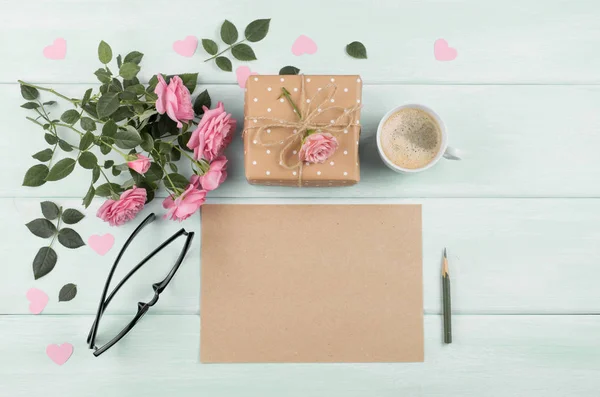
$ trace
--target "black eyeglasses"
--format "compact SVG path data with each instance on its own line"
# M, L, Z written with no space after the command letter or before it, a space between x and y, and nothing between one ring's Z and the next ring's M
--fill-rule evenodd
M108 275L101 298L95 319L87 338L87 342L90 349L96 349L93 353L96 357L103 353L118 342L133 329L133 328L152 306L156 305L160 295L172 279L179 268L190 247L194 232L187 232L183 229L180 230L164 242L147 256L130 271L118 284L107 297L108 289L117 266L128 246L144 227L154 221L156 217L153 213L144 219L127 240L118 255ZM164 248L183 235L187 236L186 240L181 252L174 265L164 279L152 285L154 296L149 302L138 302L137 312L132 320L111 340L99 348L95 344L99 323L102 316L108 305L119 290L139 269Z

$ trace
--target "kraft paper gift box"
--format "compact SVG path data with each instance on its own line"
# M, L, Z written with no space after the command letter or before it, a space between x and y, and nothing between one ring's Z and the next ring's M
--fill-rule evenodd
M360 170L358 150L360 131L360 115L362 84L361 76L353 75L261 75L249 77L246 85L244 131L245 175L250 184L285 186L346 186L356 184L360 178ZM332 156L324 163L300 163L299 156L302 140L308 131L329 133L337 139L339 146ZM282 93L282 89L286 89L296 109Z

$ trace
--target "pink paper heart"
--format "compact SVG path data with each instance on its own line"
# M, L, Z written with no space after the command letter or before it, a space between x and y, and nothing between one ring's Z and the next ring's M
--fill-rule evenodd
M33 314L38 314L42 312L46 306L49 300L48 295L44 292L36 288L32 288L27 291L26 296L30 303L29 307L29 311Z
M62 365L69 359L73 352L73 346L69 343L64 343L60 345L52 344L48 345L46 349L46 353L50 359L59 365Z
M66 40L62 38L58 38L54 40L53 44L45 47L43 51L44 57L48 59L57 60L64 59L66 55Z
M178 40L173 43L173 47L174 51L180 55L187 57L193 56L197 48L198 44L198 39L194 36L188 36L183 40Z
M454 60L457 56L457 49L450 47L447 41L443 39L437 39L434 44L434 55L436 60L441 61L450 61Z
M308 54L312 54L316 53L317 49L317 45L313 40L308 37L304 35L300 35L294 42L292 46L292 53L297 56L299 56L305 53Z
M112 247L114 243L114 236L108 233L101 236L99 235L91 235L88 239L88 245L95 251L100 255L105 255Z
M250 68L246 66L241 66L236 69L236 76L238 84L241 88L245 88L246 86L247 79L252 75L258 75L258 73L256 72L251 72Z

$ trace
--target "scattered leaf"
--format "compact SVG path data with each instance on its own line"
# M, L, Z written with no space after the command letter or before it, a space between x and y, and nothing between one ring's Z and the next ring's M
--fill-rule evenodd
M218 50L218 46L217 43L212 40L208 39L202 39L202 45L205 50L208 54L213 55L217 54Z
M41 106L37 103L33 102L27 102L21 105L21 107L25 109L36 109L40 107Z
M111 183L111 184L106 183L99 186L95 189L95 195L98 196L103 197L107 197L112 195L113 191L118 194L122 191L122 190L119 185L115 183Z
M232 64L228 57L220 56L215 59L216 64L221 70L231 72L232 70Z
M94 141L94 135L91 131L87 131L83 136L80 141L79 146L79 150L86 150L91 146ZM95 125L94 123L94 127L95 129Z
M48 148L36 153L35 154L31 156L37 160L42 162L46 162L50 160L51 159L53 155L53 151Z
M74 249L81 247L85 244L78 233L74 230L70 228L62 228L58 233L58 240L61 244L67 248Z
M82 167L86 169L93 169L97 166L98 162L98 161L97 157L91 152L87 151L80 154L78 161L81 166Z
M119 147L125 149L131 149L136 147L143 141L138 131L132 126L126 125L124 130L122 129L118 130L115 136L115 144Z
M71 152L73 149L73 147L67 142L61 139L59 139L58 144L61 149L66 152Z
M361 59L367 59L367 51L365 47L361 42L355 41L346 46L346 53L350 56L354 58Z
M279 72L279 75L298 75L300 70L300 69L297 68L293 66L284 66L286 67L281 68Z
M74 109L71 109L66 111L62 114L60 118L64 123L72 125L78 121L80 117L80 115L78 111Z
M82 206L83 204L84 208L88 208L92 201L96 193L93 184L91 184L87 192L82 201Z
M82 99L82 103L81 101L82 106L85 106L89 101L91 97L92 91L93 91L91 87L90 89L86 90Z
M114 113L119 107L120 101L119 103L118 93L110 92L101 96L97 104L96 109L98 118L102 119L107 117Z
M77 294L77 287L75 284L69 283L62 287L59 293L59 302L64 302L72 300Z
M225 43L230 45L236 42L238 38L238 33L237 29L234 24L227 20L225 20L221 27L220 34L221 38Z
M56 232L56 228L53 223L46 219L42 218L38 218L26 224L27 228L35 235L42 238L48 238L53 236Z
M62 221L66 224L75 224L79 222L80 220L84 218L84 214L83 214L79 211L75 209L66 209L63 213L61 219L62 217Z
M56 219L59 215L60 211L58 206L54 203L50 201L44 201L40 203L42 213L46 219L51 220L52 220Z
M270 19L259 19L252 22L246 27L245 32L245 36L248 41L253 42L257 42L263 39L267 35L269 28L270 23Z
M39 95L39 91L36 88L28 86L21 84L20 88L22 97L26 100L31 101L37 99Z
M50 170L46 178L46 181L57 181L62 179L69 175L73 170L76 163L74 159L70 158L64 158L56 163Z
M55 251L50 247L43 247L39 249L39 250L34 259L32 264L34 276L36 280L44 276L53 270L57 261L57 255Z
M46 182L46 178L49 172L49 168L43 164L37 164L28 169L24 177L22 185L30 187L37 187L42 185Z
M255 56L254 52L250 46L242 43L243 44L238 44L234 46L233 46L231 51L233 56L237 59L241 61L249 61L256 60L256 56Z

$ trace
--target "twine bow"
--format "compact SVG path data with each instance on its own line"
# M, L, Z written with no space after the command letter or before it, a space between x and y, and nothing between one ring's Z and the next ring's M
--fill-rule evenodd
M299 151L308 132L313 130L318 133L326 132L335 136L343 132L352 126L359 125L354 116L362 106L358 105L347 108L339 106L323 106L332 102L337 90L337 85L330 83L307 101L305 89L305 76L301 74L301 86L300 90L301 96L299 114L295 108L294 112L298 115L298 120L287 120L262 116L258 117L245 117L246 120L251 120L255 122L261 121L267 123L256 126L248 126L245 130L253 130L257 129L255 137L256 143L264 147L269 147L284 144L279 153L279 164L288 170L298 168L298 186L301 186L302 178L303 163L298 155L296 163L288 164L286 155L295 148ZM289 128L292 133L282 140L267 142L262 141L263 133L272 128ZM317 117L329 112L336 112L340 114L336 117L331 119L330 123L319 123L315 121ZM323 92L328 93L320 102L316 102Z

